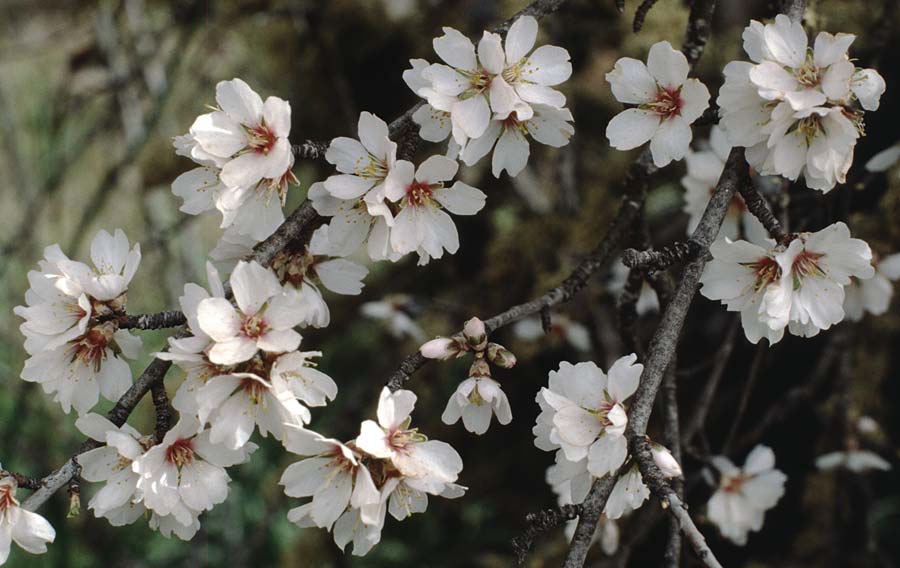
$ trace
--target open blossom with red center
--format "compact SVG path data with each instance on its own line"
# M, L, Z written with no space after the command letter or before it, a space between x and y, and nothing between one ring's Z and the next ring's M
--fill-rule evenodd
M197 306L197 319L199 327L215 342L208 352L209 361L222 365L232 365L249 360L260 350L272 353L295 351L300 342L300 335L292 329L304 319L303 306L284 290L273 272L254 262L243 262L238 263L230 278L237 307L223 297L204 298Z
M486 197L481 191L458 181L448 188L444 184L454 178L459 163L444 156L431 156L416 169L412 163L404 160L398 161L395 167L398 183L395 189L385 194L388 200L399 203L400 208L390 232L390 247L397 253L419 252L420 264L426 263L432 258L440 258L445 250L450 253L455 253L459 246L459 238L454 222L446 211L459 215L473 215L483 207Z
M549 384L538 393L537 401L542 411L533 430L537 447L548 452L561 447L567 460L577 462L587 458L587 467L592 475L599 477L615 471L625 462L628 452L624 432L628 420L624 403L637 389L643 365L636 363L637 357L633 354L619 358L610 368L608 375L592 362L584 362L574 365L563 361L558 371L550 371Z
M690 125L701 116L708 105L710 95L706 87L698 79L688 79L689 66L686 57L679 51L674 50L668 42L658 42L651 47L646 65L641 61L630 58L622 58L618 60L613 70L605 76L616 99L623 103L637 105L620 113L609 122L606 133L611 145L618 150L629 150L649 142L654 164L660 168L675 160L681 160L688 152L692 136Z
M179 468L192 462L194 458L193 441L188 438L179 438L166 448L165 453L165 457L168 462L175 465Z
M786 476L775 468L775 456L770 448L761 445L755 447L747 457L743 468L738 468L725 456L716 456L712 458L712 463L720 475L718 488L707 504L708 518L718 527L723 536L740 545L745 545L749 531L758 531L762 528L765 512L776 505L783 493Z

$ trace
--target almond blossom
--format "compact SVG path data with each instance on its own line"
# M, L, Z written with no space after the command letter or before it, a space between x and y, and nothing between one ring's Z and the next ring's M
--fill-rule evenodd
M892 469L890 463L876 453L865 450L854 449L854 450L841 451L824 454L816 458L815 463L816 468L822 471L827 471L839 468L843 468L856 473L861 473L874 470L884 471L888 471Z
M744 48L753 62L731 62L725 68L726 79L717 101L721 110L722 124L734 146L745 146L747 161L759 172L765 175L778 174L795 181L802 174L808 187L826 192L839 183L844 183L853 158L854 147L863 130L864 110L875 111L885 88L885 82L875 70L856 68L846 52L856 37L851 34L818 33L813 49L809 49L807 36L800 22L792 22L786 15L778 15L773 23L765 25L755 20L743 32Z
M471 166L477 163L493 149L492 160L492 173L497 179L505 168L509 176L515 177L526 167L530 153L529 137L540 143L556 148L566 146L574 132L572 113L567 109L534 104L532 108L533 114L530 118L522 120L514 114L499 119L496 114L484 134L476 139L470 139L459 153L459 157L466 165Z
M289 140L291 113L289 103L276 97L267 97L266 102L241 79L218 82L216 90L217 109L196 119L187 135L175 139L176 153L190 158L201 166L175 179L172 192L185 200L181 210L190 214L199 214L215 208L223 214L222 228L234 227L241 233L263 240L284 220L282 209L289 183L298 183L292 173L293 157Z
M486 196L483 192L458 180L449 188L443 184L455 178L459 163L443 156L431 156L416 169L412 163L400 160L396 165L398 185L386 195L388 199L399 204L400 210L396 215L390 234L390 241L393 251L400 254L418 252L420 265L427 264L431 258L441 258L445 250L453 255L459 248L459 240L456 227L446 210L456 215L473 215L484 207Z
M404 294L391 294L378 301L368 302L361 305L360 312L363 316L384 322L386 329L394 338L399 339L411 338L417 341L424 341L425 333L412 316L416 307L415 301L411 296Z
M710 95L705 85L696 79L688 79L689 65L685 56L679 51L674 50L668 42L662 41L651 46L646 66L642 61L631 58L620 58L611 72L607 73L606 78L616 99L621 102L639 106L625 110L612 119L607 126L606 135L613 147L620 150L631 150L649 141L654 164L660 168L675 160L683 159L688 151L692 137L690 125L702 115L708 105Z
M879 152L867 161L864 168L869 172L875 173L880 172L884 172L889 170L900 161L900 143L897 143Z
M625 514L637 510L650 497L650 490L644 483L640 472L635 462L626 472L619 476L610 493L604 512L609 519L615 520L620 518Z
M450 485L454 484L462 468L462 461L457 452L448 444L434 440L429 440L417 430L409 427L410 414L416 402L416 395L410 391L400 390L392 393L386 386L380 395L377 413L378 421L367 420L362 423L360 433L354 443L359 449L377 458L386 459L405 477L407 485L424 493L440 494Z
M588 352L591 348L590 334L587 327L563 314L552 314L549 336L562 337L573 348L582 352ZM547 336L539 317L529 317L515 323L512 328L514 335L519 339L532 342L537 341Z
M255 444L249 442L238 450L230 450L223 446L210 443L208 430L200 430L197 420L192 417L183 417L165 436L162 442L152 447L132 462L132 470L140 476L137 482L137 496L135 500L161 517L172 516L177 523L185 527L193 526L201 513L224 501L227 496L229 477L224 468L246 461L256 448Z
M587 458L587 469L597 478L616 471L624 464L628 454L627 442L623 434L628 420L624 403L636 390L644 366L636 362L637 356L632 354L620 358L613 364L607 375L592 362L584 362L574 365L562 361L559 371L551 371L549 375L549 388L543 387L536 397L542 411L533 430L537 447L546 451L561 448L568 460L575 462Z
M780 471L775 468L775 456L771 449L758 444L748 455L743 468L738 468L725 456L716 456L712 458L712 465L718 470L719 476L718 488L707 504L707 516L717 526L724 537L741 546L746 544L748 533L760 531L763 524L765 512L775 506L784 493L784 487L787 477Z
M304 319L303 307L298 305L295 296L286 294L274 273L255 262L238 262L229 280L233 289L237 308L224 298L212 297L204 299L197 306L197 320L199 327L215 342L207 354L211 362L222 365L231 365L250 360L259 350L271 353L281 353L296 350L302 337L292 329Z
M847 318L852 321L860 321L866 311L877 316L887 312L893 295L893 281L900 279L900 252L884 257L873 256L872 263L875 271L873 276L868 279L859 279L851 276L851 282L844 289L845 295L843 308Z
M375 216L384 215L389 225L392 221L391 211L384 204L385 194L397 183L395 170L397 143L390 141L388 125L374 114L361 112L358 123L359 140L345 137L334 138L330 144L325 156L326 160L337 168L341 174L330 176L324 183L325 190L336 198L343 200L363 199L369 213Z
M51 543L55 540L56 532L46 519L36 513L22 508L15 496L18 485L15 479L11 476L0 476L0 565L5 564L9 558L12 542L31 554L44 554L47 550L47 543Z
M732 147L725 133L719 126L715 125L710 129L709 148L697 151L689 150L685 157L687 175L681 178L681 183L685 190L683 211L689 215L687 230L689 235L695 230L724 170L725 163ZM735 240L742 237L751 242L761 243L768 237L768 233L754 215L748 211L742 197L736 193L733 198L718 234L718 238L726 237Z

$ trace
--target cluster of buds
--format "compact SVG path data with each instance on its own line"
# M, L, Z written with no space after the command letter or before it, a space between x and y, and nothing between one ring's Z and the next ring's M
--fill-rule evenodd
M455 424L461 418L467 430L479 435L486 432L490 424L492 415L496 414L498 422L505 425L512 420L510 405L498 382L491 378L490 363L506 369L511 368L516 365L516 357L502 345L488 341L486 326L480 318L474 317L465 323L462 335L451 337L439 337L425 343L419 350L425 358L445 360L462 357L466 352L473 352L474 358L467 379L460 383L456 390L451 396L442 417L443 422L449 425Z

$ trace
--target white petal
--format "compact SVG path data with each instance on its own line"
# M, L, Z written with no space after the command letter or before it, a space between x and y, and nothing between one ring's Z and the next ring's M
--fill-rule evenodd
M650 48L647 65L649 72L663 88L676 89L684 83L687 78L689 67L686 57L681 51L676 51L666 40L655 44Z
M607 125L606 134L611 146L619 150L629 150L642 145L653 138L660 126L660 119L658 114L648 111L634 108L626 110L616 115Z

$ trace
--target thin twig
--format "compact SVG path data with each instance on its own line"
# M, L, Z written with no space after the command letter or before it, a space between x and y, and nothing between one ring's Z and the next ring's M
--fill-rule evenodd
M701 251L696 242L692 240L682 242L676 242L655 250L650 249L641 251L631 248L624 250L622 254L622 262L630 268L650 272L657 272L668 268L676 264L691 260Z
M149 314L129 315L124 316L118 320L119 329L128 329L151 330L178 327L186 323L186 317L181 311L175 310L172 310Z
M665 430L664 435L665 444L679 464L683 464L683 459L681 447L680 423L677 396L677 357L673 357L672 361L667 369L662 386ZM673 518L670 523L668 539L664 555L664 565L668 568L678 568L680 565L682 546L681 532L678 520ZM676 478L670 482L679 500L684 498L684 486L682 478Z
M780 243L784 241L787 235L780 222L775 216L764 197L757 190L753 184L745 184L740 189L740 193L748 210L756 217L774 239Z
M703 429L709 411L735 345L740 321L738 317L732 317L726 331L724 340L715 354L713 367L697 402L693 413L683 429L681 442L685 445L689 445L697 433Z
M722 446L721 455L729 455L730 447L736 436L739 430L742 419L745 413L754 388L757 381L769 347L766 343L761 342L757 346L739 402L737 410L731 422L731 426Z
M633 31L636 33L640 32L643 26L646 16L658 0L643 0L642 2L636 11L633 22Z
M526 516L527 528L523 533L513 539L512 544L519 566L523 565L526 557L533 545L534 540L539 536L567 521L577 518L581 511L581 505L574 505L568 504L556 508L543 510L536 513L531 513Z
M689 64L693 65L700 57L704 50L711 32L712 19L716 5L716 0L693 0L691 3L691 9L690 13L682 51L688 60Z

